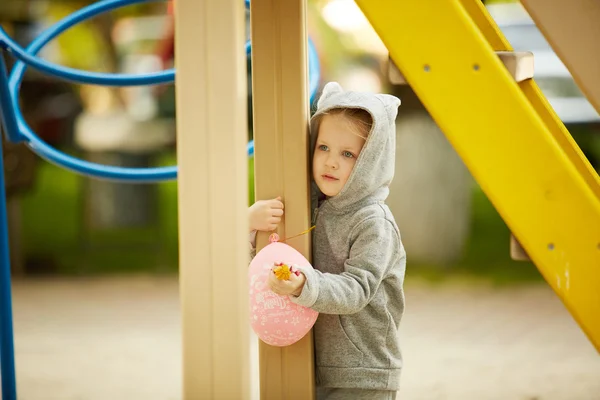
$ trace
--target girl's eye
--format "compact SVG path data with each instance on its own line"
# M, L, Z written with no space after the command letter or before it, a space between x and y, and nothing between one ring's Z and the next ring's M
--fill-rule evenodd
M354 156L353 154L348 151L344 151L343 154L343 156L349 158L353 158Z
M319 150L323 151L327 151L328 149L329 148L325 145L321 145L317 148L319 148Z

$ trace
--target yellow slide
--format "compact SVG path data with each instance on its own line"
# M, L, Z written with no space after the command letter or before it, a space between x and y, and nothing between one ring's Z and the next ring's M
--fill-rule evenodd
M408 0L356 0L358 4L388 49L392 59L450 141L486 194L549 284L559 296L596 348L600 352L600 179L540 91L533 78L516 83L495 51L513 51L479 0L452 0L430 1Z

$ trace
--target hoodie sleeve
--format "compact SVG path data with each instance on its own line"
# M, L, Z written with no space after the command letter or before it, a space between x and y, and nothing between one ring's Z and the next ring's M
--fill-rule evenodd
M403 268L405 256L398 233L392 223L383 218L375 218L364 221L356 226L351 235L352 242L349 256L344 265L344 272L340 274L323 273L315 269L296 266L307 278L302 292L298 297L290 296L291 301L313 309L318 312L328 314L352 314L360 311L370 302L382 282L390 273L393 268Z

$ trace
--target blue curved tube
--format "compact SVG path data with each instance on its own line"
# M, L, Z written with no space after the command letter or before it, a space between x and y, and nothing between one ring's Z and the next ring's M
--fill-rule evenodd
M316 94L317 94L320 82L320 65L317 51L312 41L309 36L308 41L308 52L309 74L309 86L310 102L311 106L315 100Z
M8 140L13 143L17 143L20 139L19 128L19 123L16 116L16 111L14 107L7 78L8 73L4 57L0 53L0 123L2 123ZM0 140L2 140L0 132Z
M102 13L133 4L165 0L106 0L94 3L73 13L46 30L25 51L0 28L0 42L5 50L27 65L45 73L73 82L87 84L92 84L110 86L135 86L168 83L173 82L175 77L175 69L141 75L94 73L56 65L34 56L47 43L75 25ZM24 64L15 67L25 69Z
M88 83L130 85L153 83L168 82L173 79L174 75L170 79L164 79L169 73L151 74L138 76L110 74L93 74L56 66L41 60L34 56L50 41L70 27L103 12L109 11L122 6L145 2L150 0L104 0L86 7L67 17L45 31L30 44L25 52L20 51L15 43L11 39L3 45L10 45L11 54L20 55L27 54L26 60L18 60L13 69L8 85L11 96L11 103L18 125L18 132L10 132L9 138L19 137L19 140L25 140L31 149L42 158L61 167L80 174L102 179L133 183L146 183L173 180L177 177L177 166L150 168L130 168L110 166L88 162L71 156L48 145L33 132L24 119L18 103L18 91L27 65L23 61L29 62L33 60L36 68L42 66L42 70L65 79ZM7 40L2 36L0 40ZM157 80L156 75L162 77Z

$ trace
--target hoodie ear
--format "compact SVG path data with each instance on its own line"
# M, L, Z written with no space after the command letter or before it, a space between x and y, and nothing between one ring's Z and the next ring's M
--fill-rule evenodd
M338 93L340 93L344 91L340 84L336 82L330 82L325 85L325 86L321 95L318 102L317 107L320 108L322 107L324 101L325 101L332 96Z
M378 94L377 96L382 100L385 106L386 113L392 122L396 119L398 112L398 108L402 102L398 97L386 94Z

